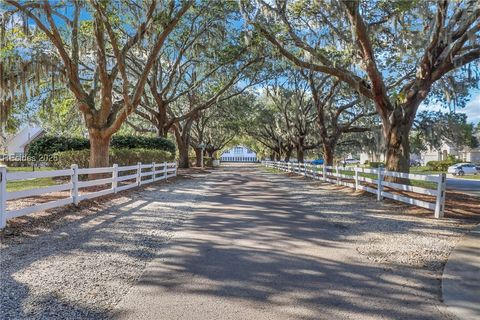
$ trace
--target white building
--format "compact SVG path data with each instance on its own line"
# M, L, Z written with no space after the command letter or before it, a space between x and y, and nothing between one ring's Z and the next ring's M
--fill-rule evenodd
M427 151L421 153L422 163L426 164L429 161L436 161L447 160L449 156L453 156L458 159L464 162L480 163L480 148L470 148L466 147L461 149L458 149L452 146L447 143L443 143L439 149L435 149L431 148Z
M26 153L26 147L36 139L40 137L44 132L42 128L34 126L26 126L14 135L7 137L7 144L6 149L8 155L13 155L20 156Z
M223 162L256 162L257 160L256 153L253 151L243 146L238 145L222 153L220 160Z

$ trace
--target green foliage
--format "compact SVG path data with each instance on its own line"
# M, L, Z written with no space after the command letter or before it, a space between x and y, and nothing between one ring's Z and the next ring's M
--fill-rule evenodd
M79 160L83 164L88 164L90 143L88 139L84 138L58 137L56 136L44 136L32 143L29 147L27 155L39 160L42 156L47 155L58 154L59 152L72 151L85 151L82 153L77 154L85 154L84 158L80 157ZM114 136L110 144L115 155L118 150L131 149L139 150L164 151L170 154L175 154L175 146L173 142L167 139L156 137L119 136ZM147 154L143 153L144 157Z
M414 131L410 137L413 144L412 150L419 151L426 150L426 145L438 149L439 149L444 142L448 143L460 149L464 147L468 147L473 148L477 147L479 143L475 133L474 125L467 122L467 116L463 113L445 113L438 111L424 111L418 114L414 127Z
M461 162L461 161L450 155L447 160L437 161L431 161L427 162L427 167L429 167L429 169L436 171L445 171L447 170L449 166L453 165L453 164Z
M117 164L121 166L133 165L139 162L146 163L150 163L154 162L159 163L171 161L175 158L170 152L163 150L157 150L137 148L121 149L115 149L113 148L109 150L109 162L112 164ZM79 150L75 151L66 151L54 153L52 158L55 160L50 164L57 168L70 168L71 164L76 164L81 168L88 168L89 164L90 150Z
M385 163L383 162L372 162L366 161L365 164L369 166L367 167L374 168L385 167Z
M45 155L50 155L57 152L89 149L90 145L88 139L82 138L72 138L66 137L50 136L46 135L38 139L31 144L28 149L27 155L36 159L38 159Z
M123 149L141 148L146 149L151 149L162 150L167 151L173 154L175 153L175 144L170 140L164 138L158 137L131 136L121 135L116 135L112 137L110 145L112 148Z

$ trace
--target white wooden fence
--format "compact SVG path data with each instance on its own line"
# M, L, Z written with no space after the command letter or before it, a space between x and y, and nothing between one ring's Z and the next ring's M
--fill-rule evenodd
M177 175L177 164L164 162L158 164L154 163L146 164L139 163L131 166L119 166L115 163L112 167L96 168L78 168L77 164L72 165L70 169L62 170L27 172L7 172L5 165L0 167L0 228L5 228L7 220L13 218L69 204L78 204L81 200L90 199L125 190L156 181L168 179ZM39 196L54 192L66 191L70 190L69 196L58 200L42 203L20 209L8 210L6 201L35 196ZM6 186L8 181L18 181L35 179L40 178L53 178L56 177L63 177L67 182L61 184L50 186L18 191L7 192ZM100 174L111 175L110 177L84 181L79 179L79 175L88 175L90 174ZM106 189L91 192L79 193L79 189L101 185L106 185Z
M341 167L288 162L268 161L264 161L263 164L268 167L309 177L314 179L354 188L357 190L363 190L377 195L377 200L381 201L384 197L417 206L433 210L436 218L442 218L444 215L446 173L428 175L403 173L387 171L382 168L376 169L372 169L356 167ZM385 181L385 177L393 177L431 182L435 189L433 189L394 182ZM395 193L395 191L405 191L418 194L433 196L436 201L430 202ZM384 187L389 187L391 190L385 192Z

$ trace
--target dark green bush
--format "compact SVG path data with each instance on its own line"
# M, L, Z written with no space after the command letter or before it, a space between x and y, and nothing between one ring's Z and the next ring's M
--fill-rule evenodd
M449 166L454 165L452 164L462 162L454 158L449 158L448 160L436 161L431 161L427 162L427 166L430 170L437 171L445 171L447 170Z
M165 162L170 162L174 160L174 156L170 152L162 150L156 150L136 148L128 149L117 149L111 148L109 151L109 161L110 165L117 164L121 166L133 165L139 162L146 163L150 163L154 162L158 163ZM51 165L57 168L69 168L72 164L76 164L81 168L89 168L89 162L90 150L79 150L77 151L68 151L58 152L53 154Z
M90 148L90 144L88 139L82 138L60 137L46 135L38 139L29 145L27 155L36 159L39 159L46 155L50 155L54 153L59 152L77 150L84 150Z
M112 137L110 145L112 148L121 149L141 148L146 149L150 149L163 150L167 151L171 153L175 153L175 144L171 141L167 139L159 137L128 136L120 135L116 135Z
M42 137L30 144L27 155L36 159L39 159L46 155L51 155L58 152L85 150L90 148L90 143L88 139L83 138L58 137L45 135L47 136ZM110 145L112 148L119 149L131 149L135 148L159 150L163 150L173 154L175 153L175 144L171 141L167 139L158 137L126 136L113 136Z
M368 162L368 166L371 168L376 168L383 167L386 165L382 162Z

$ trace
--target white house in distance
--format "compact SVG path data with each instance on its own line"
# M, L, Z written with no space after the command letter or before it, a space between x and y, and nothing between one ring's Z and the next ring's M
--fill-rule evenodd
M36 139L40 137L44 132L42 128L35 126L26 126L19 131L14 135L7 137L7 154L10 155L20 156L26 154L26 147Z
M426 164L429 161L435 161L446 160L451 154L461 161L465 162L480 163L480 148L470 148L466 147L464 148L458 149L451 145L447 143L443 143L439 149L435 149L431 148L427 151L421 154L422 162Z
M255 162L257 161L257 157L255 152L243 146L239 145L238 145L222 153L220 160L223 162Z

